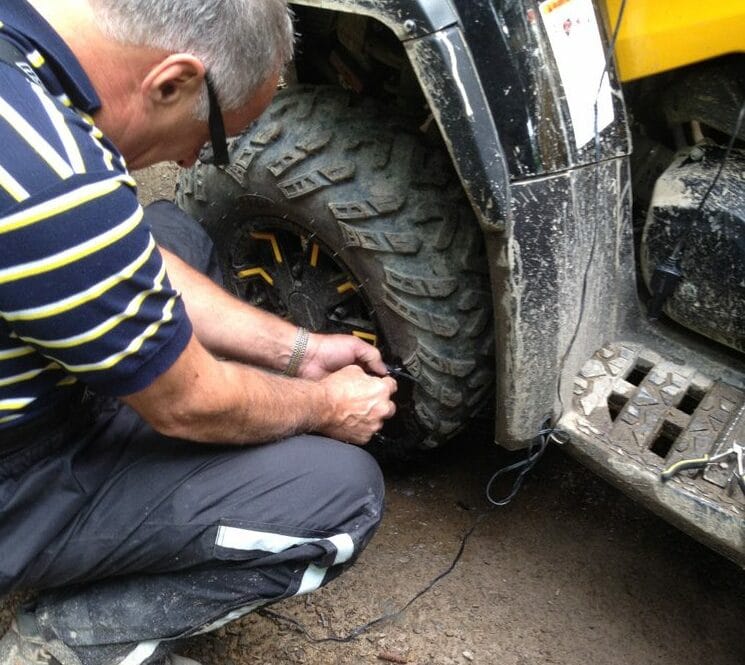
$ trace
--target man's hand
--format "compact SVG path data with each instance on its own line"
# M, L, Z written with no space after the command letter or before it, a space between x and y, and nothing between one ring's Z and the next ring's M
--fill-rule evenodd
M377 378L367 375L359 366L351 365L325 377L321 382L325 387L329 411L327 421L321 425L320 432L330 437L356 444L363 445L382 428L384 421L395 415L396 407L390 398L397 388L395 380L390 377Z
M236 299L173 255L162 249L171 281L181 292L195 332L192 340L173 366L147 388L123 399L159 431L173 437L205 442L244 444L271 441L301 432L319 432L356 444L365 444L396 411L390 396L396 391L396 381L389 377L380 353L375 347L352 335L311 335L296 380L257 370L256 366L281 372L288 366L298 328L288 321Z
M368 373L380 376L385 376L387 372L385 365L377 348L355 336L338 334L334 335L314 334L310 337L305 357L297 373L300 378L316 380L321 379L349 365L358 365Z

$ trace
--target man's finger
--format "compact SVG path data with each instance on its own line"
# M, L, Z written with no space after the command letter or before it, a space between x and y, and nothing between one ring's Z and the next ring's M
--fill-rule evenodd
M398 385L395 379L389 376L385 376L382 380L385 382L388 387L389 391L389 395L393 394L397 391Z
M385 417L386 420L391 418L396 414L397 408L395 403L391 401L389 404L389 409L388 413Z
M386 367L379 350L368 343L360 341L360 343L357 348L357 359L366 365L367 370L383 377L387 372Z

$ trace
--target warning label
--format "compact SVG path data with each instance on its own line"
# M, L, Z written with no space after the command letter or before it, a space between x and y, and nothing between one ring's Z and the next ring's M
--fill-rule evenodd
M605 54L591 0L546 0L538 5L561 77L573 127L576 146L580 148L594 138L595 132L599 132L613 122L614 114L610 84L606 72Z

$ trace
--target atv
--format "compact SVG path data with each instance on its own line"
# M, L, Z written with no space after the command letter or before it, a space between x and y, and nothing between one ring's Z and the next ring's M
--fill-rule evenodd
M389 449L425 449L443 445L484 409L495 413L495 442L510 450L534 449L537 438L561 440L572 455L665 518L738 563L745 566L745 222L745 55L745 7L740 3L677 3L675 13L640 0L517 0L296 0L293 4L299 36L296 57L271 107L246 133L231 140L228 167L199 163L180 178L176 201L204 224L216 243L229 284L238 296L313 330L350 333L376 345L399 374L399 414L383 433Z

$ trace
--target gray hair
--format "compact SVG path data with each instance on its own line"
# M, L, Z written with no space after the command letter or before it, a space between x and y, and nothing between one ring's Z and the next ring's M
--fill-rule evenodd
M294 39L292 19L286 0L88 0L104 33L115 41L177 52L189 53L200 59L207 69L221 105L226 110L239 109L268 80L269 76L292 58ZM208 106L206 86L195 113L199 119L206 119Z

